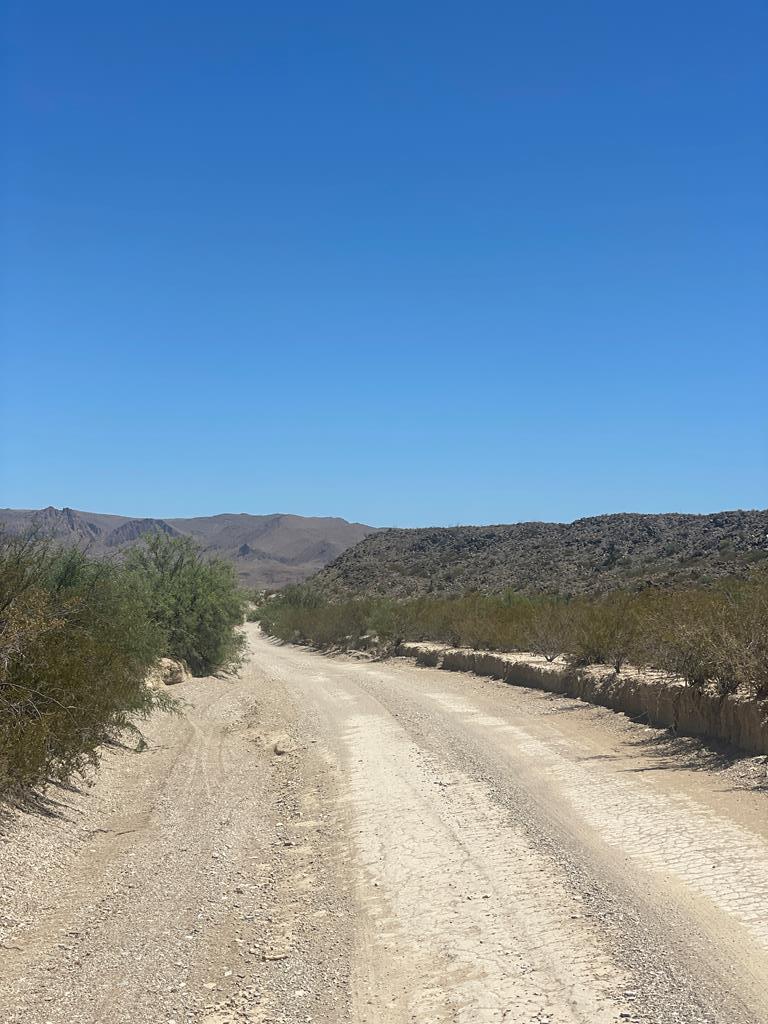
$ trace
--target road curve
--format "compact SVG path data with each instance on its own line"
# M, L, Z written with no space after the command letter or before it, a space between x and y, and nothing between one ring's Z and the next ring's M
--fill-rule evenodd
M738 774L690 743L681 751L659 734L597 707L468 675L421 668L404 661L377 662L325 656L270 641L248 626L251 654L238 680L185 683L185 714L151 723L148 754L110 753L99 781L88 793L58 794L52 817L8 820L0 860L0 1019L18 1024L89 1024L106 1019L141 1024L316 1021L325 1024L439 1024L604 1024L624 1021L657 1024L767 1024L768 1015L768 795L739 780L766 767L745 759Z

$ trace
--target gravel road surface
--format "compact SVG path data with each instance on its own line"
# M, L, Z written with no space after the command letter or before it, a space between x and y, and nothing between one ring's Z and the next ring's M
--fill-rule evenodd
M173 689L186 703L180 716L158 716L146 727L147 751L108 750L93 785L51 791L32 810L0 816L0 1021L9 1024L236 1024L240 1022L535 1024L768 1024L768 797L765 765L759 758L733 762L581 702L401 661L377 662L326 656L270 642L249 625L250 657L236 680L193 680Z

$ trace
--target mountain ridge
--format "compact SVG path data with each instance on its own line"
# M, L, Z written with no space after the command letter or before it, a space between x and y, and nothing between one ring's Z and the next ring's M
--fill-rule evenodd
M286 513L276 513L260 516L243 513L224 513L200 517L133 517L49 506L41 510L0 508L0 526L11 532L20 532L33 527L56 542L83 547L96 556L113 555L136 544L148 533L161 531L171 536L190 536L207 552L225 558L234 564L242 585L251 588L277 588L304 580L375 529L360 523L351 523L339 517L304 517Z
M708 583L729 575L743 575L752 564L768 559L768 510L733 510L701 515L682 513L619 513L579 519L569 523L526 522L513 524L380 530L346 551L312 577L313 585L330 597L365 595L412 597L428 594L451 595L475 591L495 593L511 590L526 593L586 594L624 587L664 586Z

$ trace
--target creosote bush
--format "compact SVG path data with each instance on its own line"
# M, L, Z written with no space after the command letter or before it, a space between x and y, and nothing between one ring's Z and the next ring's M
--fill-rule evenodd
M233 576L221 563L207 563L187 541L151 538L123 563L95 561L76 549L61 550L35 537L0 536L0 794L63 780L97 762L100 745L136 728L157 707L171 710L176 704L164 691L149 689L144 682L151 665L164 654L185 658L194 669L208 672L230 665L237 657L240 641L232 627L242 620L241 598Z
M573 665L606 664L619 673L626 663L668 671L697 686L712 684L722 693L739 692L748 697L768 697L768 572L757 570L750 579L726 581L714 587L674 590L616 591L594 598L525 597L512 592L500 597L476 594L453 598L421 598L398 601L370 597L330 604L309 585L289 588L264 600L254 613L268 633L287 641L312 643L320 647L354 647L364 635L375 634L385 649L405 640L434 641L476 649L533 651L551 661L562 655Z

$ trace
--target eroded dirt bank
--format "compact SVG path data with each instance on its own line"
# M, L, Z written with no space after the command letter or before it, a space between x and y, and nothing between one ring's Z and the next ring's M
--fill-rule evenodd
M606 666L572 668L560 657L550 664L544 657L522 653L504 653L456 648L434 643L404 642L397 648L400 656L413 658L422 665L478 674L500 679L512 685L525 686L574 697L643 719L648 724L671 729L682 734L722 741L752 754L768 754L768 700L745 699L739 694L719 694L713 689L688 686L680 679L671 678L664 673L626 667L620 675Z
M270 643L249 626L252 657L238 681L185 683L186 715L152 722L146 754L109 753L102 778L86 794L56 794L58 817L10 819L1 859L0 1019L15 1022L196 1022L267 1021L561 1024L615 1022L764 1024L768 1019L768 832L764 764L745 761L736 772L693 748L671 751L660 734L578 701L396 661L381 664L323 656Z

